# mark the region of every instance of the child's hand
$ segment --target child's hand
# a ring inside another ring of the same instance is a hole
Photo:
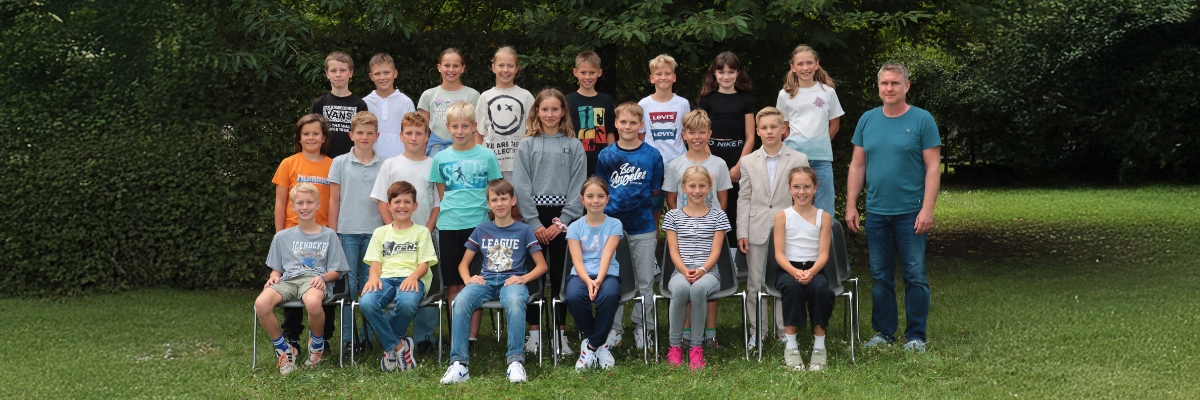
[[[507,279],[504,284],[506,286],[521,284],[522,285],[527,282],[524,276],[516,276],[514,275]],[[480,277],[481,282],[483,277]]]
[[[324,291],[326,286],[325,280],[323,276],[317,275],[319,276],[314,277],[309,286],[313,289]]]
[[[589,295],[589,299],[593,301],[596,299],[600,286],[601,282],[598,280],[589,280],[587,283],[588,291]]]
[[[804,272],[801,270],[796,270],[796,272],[792,273],[791,276],[798,282],[803,283],[804,279]]]
[[[419,288],[418,283],[419,279],[414,276],[410,276],[403,280],[399,287],[399,291],[410,292],[416,292]]]
[[[481,275],[473,275],[475,276],[471,276],[467,283],[471,283],[480,285],[484,285],[487,283]]]
[[[264,286],[264,289],[269,288],[269,287],[279,283],[280,279],[280,277],[270,277],[266,282]]]
[[[812,281],[813,275],[810,270],[804,270],[800,272],[801,278],[797,280],[804,285],[808,285]]]
[[[381,290],[382,287],[381,282],[378,278],[369,278],[363,289],[362,294],[364,294]]]

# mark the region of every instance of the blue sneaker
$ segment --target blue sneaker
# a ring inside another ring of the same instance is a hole
[[[922,353],[926,352],[926,342],[922,340],[918,339],[909,340],[904,346],[904,350],[913,351],[917,352]]]
[[[892,344],[892,341],[882,334],[878,333],[869,340],[863,344],[863,347],[868,348],[875,347],[881,345],[888,345]]]

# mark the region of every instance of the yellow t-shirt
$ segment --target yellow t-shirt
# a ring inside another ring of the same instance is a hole
[[[307,160],[301,152],[283,159],[271,183],[290,189],[302,182],[310,183],[318,188],[320,206],[316,214],[316,222],[322,226],[328,226],[329,204],[330,191],[328,177],[332,162],[331,158],[324,156],[321,162],[312,162]],[[287,214],[284,229],[297,226],[299,222],[298,217],[290,206],[291,200],[289,195],[288,205],[285,209]]]
[[[389,224],[377,228],[373,233],[364,257],[366,263],[378,262],[382,264],[381,278],[392,278],[407,277],[414,273],[418,265],[423,262],[427,262],[429,268],[433,268],[438,262],[434,249],[430,232],[425,226],[416,224],[404,230],[396,230]],[[420,278],[427,292],[431,284],[432,274],[428,271]]]

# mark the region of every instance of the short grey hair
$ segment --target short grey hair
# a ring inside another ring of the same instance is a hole
[[[877,79],[879,79],[884,71],[891,71],[900,74],[904,82],[909,81],[909,77],[910,75],[908,70],[903,64],[896,62],[890,62],[883,65],[880,69],[877,74]]]

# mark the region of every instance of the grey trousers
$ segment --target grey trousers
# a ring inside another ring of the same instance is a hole
[[[720,278],[716,271],[703,275],[693,283],[689,283],[685,277],[676,270],[669,282],[671,297],[669,307],[669,332],[670,346],[677,347],[681,346],[683,326],[688,303],[692,304],[690,319],[693,327],[704,327],[707,314],[707,301],[710,296],[720,290]],[[691,346],[695,347],[702,346],[704,335],[704,329],[691,329]]]
[[[748,269],[747,284],[747,309],[751,335],[757,335],[759,341],[767,339],[760,333],[765,333],[767,323],[766,316],[761,321],[756,318],[758,307],[758,295],[762,287],[766,257],[773,256],[767,254],[767,242],[759,245],[750,244],[747,256]],[[784,333],[784,325],[782,309],[780,301],[775,299],[775,317],[777,330],[776,335],[781,337]]]

